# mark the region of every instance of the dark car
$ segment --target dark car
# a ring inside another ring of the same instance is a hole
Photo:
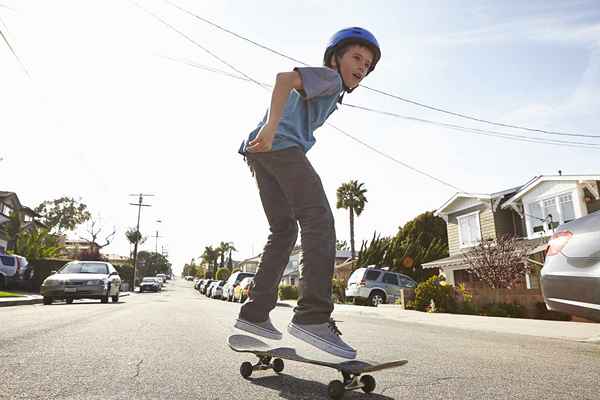
[[[600,210],[588,215],[559,226],[549,242],[544,265],[541,271],[541,287],[545,302],[548,309],[573,315],[600,322]]]

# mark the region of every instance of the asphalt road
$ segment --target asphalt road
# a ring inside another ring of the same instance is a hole
[[[269,371],[255,372],[248,382],[239,375],[239,367],[242,361],[255,361],[249,355],[232,352],[225,343],[240,304],[208,299],[193,290],[191,282],[178,280],[169,282],[163,292],[136,294],[121,298],[118,304],[102,304],[98,301],[77,301],[73,304],[33,305],[0,308],[0,399],[322,399],[326,399],[328,381],[340,378],[335,370],[288,361],[281,376]],[[600,346],[596,344],[458,329],[405,322],[359,312],[362,307],[345,307],[334,314],[345,339],[359,349],[359,358],[380,361],[408,358],[409,363],[401,368],[373,373],[378,383],[374,394],[348,393],[345,399],[461,399],[599,399]],[[277,307],[272,314],[273,322],[283,330],[291,317],[292,307]],[[293,340],[285,337],[282,346],[294,346]],[[306,354],[303,346],[298,353]]]

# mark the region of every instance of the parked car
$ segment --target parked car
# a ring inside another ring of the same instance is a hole
[[[72,303],[74,299],[100,299],[102,303],[107,303],[110,296],[113,302],[118,302],[121,283],[121,279],[115,268],[109,262],[87,261],[74,261],[66,264],[57,272],[51,275],[43,281],[40,290],[45,305],[50,305],[55,299],[65,299],[68,304]]]
[[[195,279],[191,276],[185,276],[184,278],[185,280],[190,281],[194,280]]]
[[[600,210],[591,214],[558,226],[549,242],[544,265],[540,272],[541,278],[541,288],[546,305],[548,309],[582,317],[591,320],[600,321]]]
[[[157,279],[158,278],[152,277],[144,277],[141,283],[140,284],[140,293],[141,293],[145,291],[152,291],[157,292],[161,290],[161,285]]]
[[[7,287],[11,284],[17,284],[27,280],[31,279],[33,270],[30,267],[26,258],[18,255],[0,255],[0,289],[3,289]]]
[[[156,274],[156,277],[161,279],[162,282],[160,283],[166,283],[167,280],[167,276],[164,274]]]
[[[407,288],[416,288],[417,284],[412,278],[406,275],[377,268],[373,266],[359,268],[353,272],[349,279],[345,293],[346,298],[351,301],[360,302],[366,301],[368,305],[375,306],[393,301],[400,296],[400,290]]]
[[[228,279],[223,287],[223,292],[222,296],[224,300],[231,301],[233,300],[234,289],[238,286],[243,279],[248,277],[252,277],[256,274],[252,273],[238,271],[232,274]]]
[[[241,280],[240,284],[235,287],[234,291],[233,302],[238,301],[242,303],[248,298],[249,292],[254,279],[253,275],[252,277],[247,277]]]
[[[225,284],[225,281],[221,280],[216,282],[212,285],[211,290],[210,297],[216,299],[222,299],[223,295],[223,288]]]
[[[206,293],[205,293],[207,297],[211,297],[212,299],[212,291],[213,291],[215,286],[219,284],[222,281],[214,280],[208,285],[208,286],[206,289]]]
[[[206,279],[199,287],[200,293],[205,294],[206,296],[209,286],[216,280],[210,279]]]

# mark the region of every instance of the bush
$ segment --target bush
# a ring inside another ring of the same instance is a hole
[[[422,311],[426,311],[429,309],[432,299],[435,304],[435,312],[452,312],[456,311],[456,302],[454,296],[454,290],[453,286],[448,284],[443,277],[435,275],[424,282],[420,283],[415,290],[415,298],[414,305],[416,310]]]
[[[332,279],[332,297],[334,302],[342,304],[345,303],[345,285],[343,280],[336,279]]]
[[[282,300],[294,300],[298,299],[298,288],[294,286],[286,285],[282,285],[280,286],[279,287],[279,299]]]
[[[131,284],[133,277],[133,266],[129,264],[125,264],[117,265],[113,264],[113,265],[119,274],[119,275],[121,279],[122,283],[126,283]]]
[[[218,280],[222,280],[224,281],[228,279],[231,274],[231,271],[227,268],[223,267],[225,268],[219,268],[216,273],[216,279]]]
[[[537,319],[552,320],[565,321],[569,321],[573,318],[568,314],[555,311],[548,310],[544,302],[536,302],[536,311],[535,318]]]
[[[485,316],[500,317],[523,318],[527,317],[527,313],[525,308],[521,305],[516,303],[509,304],[505,303],[491,303],[493,304],[488,304],[482,307],[480,313]]]
[[[35,292],[39,292],[42,283],[47,277],[51,275],[51,271],[58,270],[67,263],[72,260],[58,259],[41,259],[39,260],[34,260],[30,262],[30,267],[33,268],[33,276],[31,280],[31,286],[30,290]]]

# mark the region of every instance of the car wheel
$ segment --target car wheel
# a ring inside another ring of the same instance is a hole
[[[74,300],[73,298],[67,298],[66,301],[67,304],[72,304]]]
[[[368,305],[376,307],[380,304],[384,304],[385,302],[385,294],[379,290],[375,290],[370,293],[368,300]]]
[[[119,299],[119,295],[117,294],[116,296],[112,296],[112,302],[114,303],[118,303]]]
[[[53,300],[51,297],[43,297],[43,303],[44,305],[48,305],[52,304]]]
[[[0,289],[5,289],[6,287],[6,283],[5,279],[3,275],[0,275]]]

